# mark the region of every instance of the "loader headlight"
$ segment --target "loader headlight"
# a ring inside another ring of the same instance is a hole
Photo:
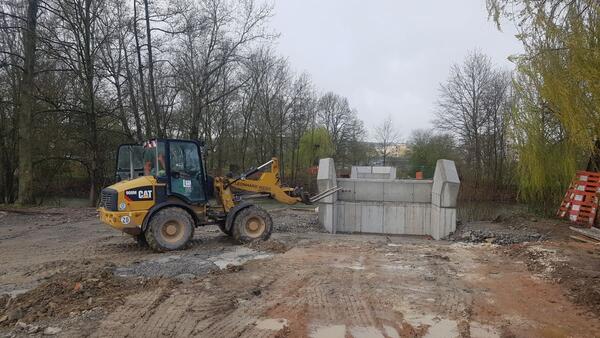
[[[121,202],[119,205],[119,210],[125,210],[126,208],[126,204],[125,202]]]

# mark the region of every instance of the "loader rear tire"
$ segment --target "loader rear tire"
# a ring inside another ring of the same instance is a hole
[[[169,207],[158,211],[157,213],[153,215],[145,232],[145,237],[150,247],[154,250],[160,252],[183,249],[193,237],[194,231],[194,223],[192,218],[188,212],[178,207]]]
[[[233,225],[232,233],[235,240],[241,243],[247,243],[260,240],[267,240],[271,236],[273,224],[272,220],[268,212],[257,206],[251,206],[241,210],[236,216]]]

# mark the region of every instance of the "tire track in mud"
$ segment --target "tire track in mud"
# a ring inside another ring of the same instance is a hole
[[[160,297],[162,290],[145,291],[130,296],[125,299],[125,303],[112,312],[106,319],[102,320],[99,326],[95,333],[90,336],[95,337],[112,337],[139,336],[138,328],[141,324],[140,319],[148,308]]]
[[[418,308],[433,313],[458,319],[465,306],[465,298],[454,276],[456,272],[423,255],[423,247],[405,247],[396,257],[386,257],[384,252],[367,252],[348,248],[319,246],[293,249],[268,261],[250,261],[242,271],[208,277],[209,281],[197,281],[177,286],[173,290],[170,286],[129,296],[122,305],[101,322],[94,336],[135,337],[176,336],[227,337],[267,337],[276,335],[279,331],[256,328],[257,320],[285,318],[291,336],[308,336],[317,326],[344,325],[348,328],[373,328],[382,332],[389,326],[401,333],[406,313],[395,308],[395,304],[404,304],[407,310]],[[423,280],[423,273],[433,274],[438,279],[434,282]],[[407,268],[415,265],[422,269]]]
[[[93,336],[98,337],[109,336],[120,337],[124,336],[137,337],[160,336],[191,336],[220,337],[247,336],[252,337],[273,335],[273,332],[255,329],[254,325],[259,318],[264,317],[268,310],[275,307],[283,301],[299,297],[298,291],[307,278],[298,278],[288,270],[281,279],[281,272],[270,276],[261,276],[260,291],[252,284],[237,284],[229,279],[236,279],[236,274],[225,274],[219,284],[233,287],[215,295],[214,291],[219,286],[213,285],[207,290],[197,285],[191,285],[189,290],[171,292],[169,288],[139,293],[127,297],[125,303],[103,320]],[[259,294],[247,300],[243,299],[253,292]]]

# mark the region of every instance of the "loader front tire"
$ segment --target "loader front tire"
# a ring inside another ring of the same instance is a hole
[[[241,243],[247,243],[259,240],[267,240],[271,236],[273,224],[269,213],[263,209],[257,206],[250,206],[239,211],[235,218],[232,231],[233,236],[235,240]]]
[[[225,223],[226,222],[223,222],[218,224],[219,229],[225,234],[230,237],[232,236],[232,232],[231,230],[227,230]]]
[[[142,234],[135,235],[133,236],[139,247],[143,248],[147,248],[148,247],[148,243],[146,239],[145,234],[141,233]]]
[[[160,252],[183,249],[188,243],[193,236],[194,232],[194,223],[192,218],[188,212],[178,207],[170,207],[159,210],[156,214],[152,215],[148,227],[145,232],[145,237],[150,247],[154,250]]]

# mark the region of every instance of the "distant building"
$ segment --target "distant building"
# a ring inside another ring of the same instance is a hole
[[[389,156],[392,157],[403,157],[407,155],[409,150],[408,145],[405,143],[399,143],[389,147],[388,152]]]
[[[408,154],[409,148],[407,144],[405,143],[399,143],[392,145],[388,146],[387,153],[387,157],[395,158],[399,158],[404,157]],[[381,144],[377,144],[373,144],[378,153],[381,154],[383,153],[383,148]]]

